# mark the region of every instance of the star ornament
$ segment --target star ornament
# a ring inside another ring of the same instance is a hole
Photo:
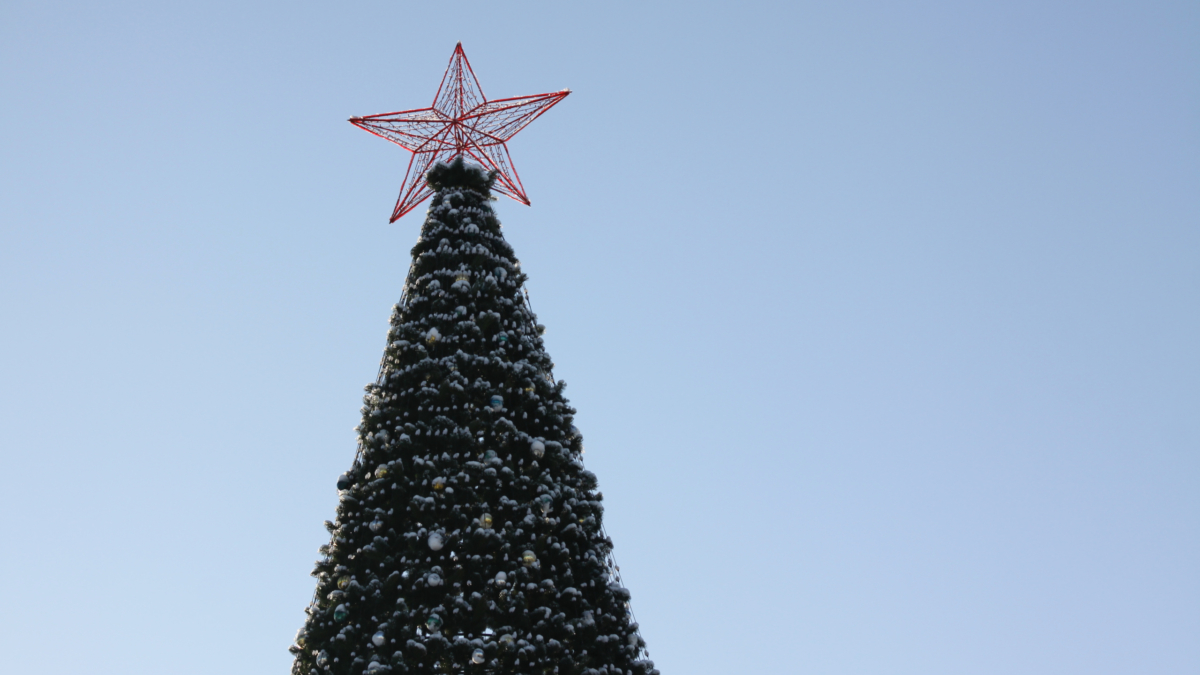
[[[464,156],[498,174],[493,189],[526,205],[530,205],[505,143],[535,119],[568,95],[570,90],[487,101],[459,42],[455,49],[432,106],[428,108],[350,118],[352,124],[397,144],[413,153],[390,222],[395,222],[434,193],[424,180],[428,170],[438,161],[448,162],[458,156]]]

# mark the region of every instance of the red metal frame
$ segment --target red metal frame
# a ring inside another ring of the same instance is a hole
[[[432,106],[428,108],[350,118],[351,123],[413,152],[390,223],[394,222],[413,209],[433,193],[424,180],[426,173],[437,161],[449,161],[460,155],[498,173],[494,190],[525,204],[530,204],[507,149],[506,142],[522,129],[569,94],[570,90],[488,101],[485,97],[459,42],[455,49]]]

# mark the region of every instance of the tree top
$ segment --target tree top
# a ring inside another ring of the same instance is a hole
[[[477,164],[465,162],[461,154],[448,163],[441,161],[435,163],[426,176],[426,181],[431,189],[440,190],[449,187],[465,187],[479,192],[485,195],[489,194],[497,178],[497,172],[487,170]]]

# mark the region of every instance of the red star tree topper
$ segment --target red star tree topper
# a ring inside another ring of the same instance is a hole
[[[487,101],[459,42],[455,49],[432,106],[428,108],[350,118],[350,123],[410,150],[413,154],[390,222],[394,222],[430,196],[433,191],[425,182],[426,173],[438,161],[449,161],[461,154],[498,174],[494,190],[525,204],[530,205],[505,143],[522,129],[569,94],[569,90],[551,93]]]

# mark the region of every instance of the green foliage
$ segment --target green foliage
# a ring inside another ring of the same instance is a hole
[[[595,478],[581,463],[582,441],[542,343],[541,330],[523,297],[524,276],[489,204],[493,176],[460,160],[431,169],[428,182],[437,190],[416,246],[403,300],[393,311],[380,379],[367,387],[359,433],[360,450],[339,503],[336,520],[325,522],[332,537],[313,573],[318,579],[316,596],[295,647],[294,675],[386,673],[536,673],[566,675],[655,675],[628,611],[629,593],[615,582],[609,557],[611,542],[602,534],[603,509]]]

